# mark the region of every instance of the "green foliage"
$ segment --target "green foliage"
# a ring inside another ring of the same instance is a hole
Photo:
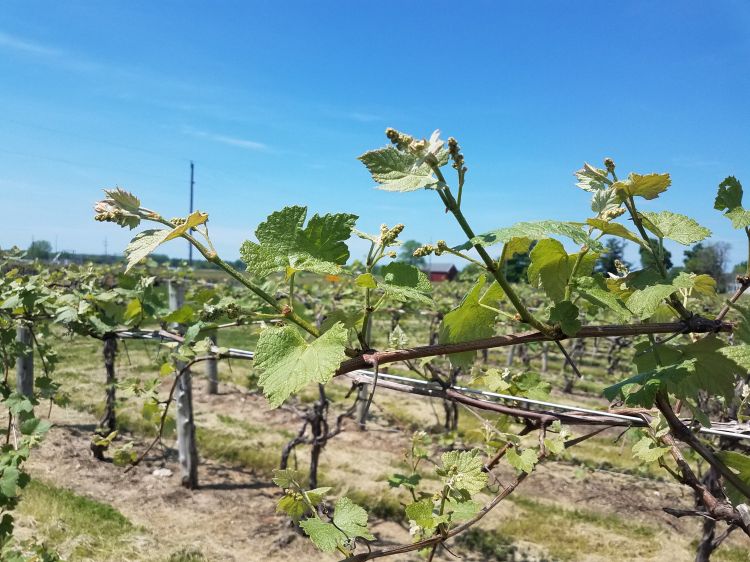
[[[733,228],[737,229],[750,227],[750,212],[742,207],[743,190],[740,182],[733,176],[729,176],[719,184],[716,200],[715,199],[714,208],[722,212],[731,220]]]
[[[325,384],[333,376],[339,365],[346,358],[345,349],[348,338],[347,331],[341,323],[337,323],[312,343],[307,343],[297,328],[290,326],[266,329],[261,334],[256,348],[255,365],[261,372],[259,383],[272,406],[278,406],[290,396],[311,383]]]
[[[245,241],[240,248],[240,254],[249,272],[258,277],[264,277],[274,272],[283,271],[288,275],[296,271],[307,271],[320,274],[341,274],[341,267],[349,257],[349,252],[345,242],[350,236],[357,216],[350,214],[338,214],[314,215],[303,229],[307,211],[306,207],[292,206],[273,213],[264,222],[259,225],[255,232],[258,242]]]
[[[487,483],[487,475],[483,470],[483,463],[478,450],[470,451],[450,451],[442,454],[442,466],[436,470],[437,475],[441,477],[443,484],[449,489],[453,499],[465,500],[480,492]]]
[[[651,174],[643,175],[635,173],[631,173],[626,180],[615,182],[612,186],[616,193],[623,199],[637,196],[649,200],[657,198],[662,193],[671,185],[671,179],[669,174]]]
[[[367,152],[358,158],[368,168],[373,178],[379,185],[380,190],[405,192],[418,190],[424,188],[433,188],[437,186],[438,180],[434,175],[430,166],[424,163],[420,164],[417,156],[403,152],[391,146]]]
[[[561,236],[569,239],[578,244],[586,245],[595,249],[601,248],[601,244],[589,237],[580,223],[576,223],[548,220],[546,221],[517,223],[512,226],[500,229],[480,235],[470,241],[455,248],[457,250],[466,250],[475,244],[490,246],[500,243],[508,243],[514,238],[526,238],[530,240],[537,240],[544,241],[551,235]]]
[[[432,305],[432,300],[430,296],[432,288],[428,278],[422,271],[411,265],[399,262],[392,262],[381,268],[380,273],[383,279],[378,282],[378,287],[384,291],[387,296],[398,301],[416,301],[426,305]]]
[[[572,338],[580,329],[582,324],[579,318],[580,313],[579,308],[570,301],[562,301],[555,304],[550,310],[549,321],[559,325],[563,333]]]
[[[707,309],[723,268],[698,267],[698,257],[708,245],[699,245],[689,251],[687,271],[673,272],[665,239],[686,245],[699,243],[711,233],[691,218],[674,212],[641,210],[639,206],[662,195],[672,185],[669,174],[631,174],[618,181],[613,160],[606,160],[602,169],[586,164],[576,174],[578,187],[591,194],[591,210],[578,222],[555,220],[522,222],[475,236],[462,207],[467,167],[456,139],[443,142],[437,130],[428,141],[388,129],[391,146],[368,152],[359,157],[381,190],[403,192],[429,189],[439,200],[439,208],[453,215],[464,234],[455,247],[442,240],[426,248],[397,240],[405,225],[382,226],[378,235],[353,231],[356,216],[348,214],[315,215],[307,221],[307,207],[292,206],[273,213],[254,231],[258,241],[244,241],[240,252],[250,274],[245,276],[215,254],[203,212],[170,221],[142,207],[138,198],[117,188],[96,206],[97,219],[133,228],[145,220],[159,227],[137,235],[126,250],[129,270],[167,240],[185,237],[206,257],[250,291],[246,301],[224,295],[197,298],[178,311],[166,313],[148,283],[126,285],[103,293],[81,290],[58,301],[56,295],[27,290],[25,279],[12,286],[3,280],[0,309],[19,316],[31,312],[52,316],[81,333],[105,334],[116,327],[175,322],[185,324],[185,341],[172,343],[163,376],[169,376],[176,364],[215,350],[205,336],[221,319],[269,321],[259,331],[254,368],[270,405],[278,406],[310,384],[327,384],[348,357],[378,358],[377,348],[405,349],[425,334],[410,332],[410,316],[432,308],[445,312],[437,333],[440,343],[462,343],[490,337],[500,329],[518,331],[521,323],[534,328],[546,339],[579,335],[583,324],[644,321],[688,320]],[[657,397],[680,400],[700,423],[709,424],[708,408],[723,408],[735,399],[738,377],[750,371],[750,330],[744,320],[737,328],[738,345],[729,346],[716,334],[699,338],[638,341],[634,348],[634,375],[605,389],[606,398],[649,409]],[[415,540],[445,534],[451,527],[480,513],[477,497],[488,485],[484,457],[457,433],[437,442],[456,449],[445,451],[433,475],[423,474],[433,446],[425,433],[415,434],[403,468],[388,477],[388,485],[411,497],[405,511]],[[337,499],[332,514],[325,499],[330,488],[304,489],[294,471],[279,471],[274,479],[285,491],[277,509],[297,522],[320,550],[351,556],[359,539],[371,540],[365,510],[346,497]],[[517,436],[507,415],[481,422],[482,452],[495,455],[502,446],[509,466],[526,475],[544,458],[565,453],[570,432],[559,424],[543,428],[536,448]],[[414,266],[428,253],[450,253],[471,263],[478,279],[473,286],[434,292],[427,276]],[[510,396],[544,398],[551,388],[546,378],[529,368],[519,371],[490,369],[474,375],[473,384]],[[405,362],[408,368],[445,385],[472,366],[474,351],[449,357],[454,370],[446,377],[447,361]],[[715,205],[738,227],[750,227],[750,213],[742,208],[742,188],[733,177],[721,183]],[[658,424],[647,427],[631,451],[639,463],[663,463],[668,449],[659,444],[668,427]],[[347,242],[352,232],[370,244],[367,258],[347,269]],[[16,465],[8,464],[0,478],[0,493],[14,494],[22,476]],[[625,241],[637,244],[643,268],[634,272],[622,259]],[[18,416],[30,415],[29,404],[6,391],[5,407]],[[154,399],[162,377],[133,384],[134,392]],[[746,459],[726,456],[726,462],[745,479]],[[455,194],[442,169],[449,163],[456,172],[457,188]],[[56,394],[51,378],[39,386],[39,396]],[[374,318],[386,310],[392,315],[389,330]],[[287,286],[281,292],[270,275],[283,272]],[[512,286],[523,270],[532,287]],[[412,354],[413,361],[433,352],[428,347]],[[489,256],[490,248],[502,242],[500,256]],[[44,426],[28,423],[29,438]],[[382,265],[383,260],[396,258],[400,244],[402,260]],[[560,239],[580,247],[571,254]],[[150,408],[152,422],[161,410]],[[329,408],[323,398],[315,408]],[[749,311],[738,309],[746,321]]]
[[[51,243],[45,240],[36,240],[31,244],[26,252],[27,258],[34,259],[46,260],[50,258],[53,250]]]
[[[285,490],[285,494],[278,503],[276,510],[290,515],[310,538],[317,548],[324,552],[333,552],[338,550],[343,554],[349,555],[354,549],[357,537],[368,540],[375,540],[367,529],[367,512],[348,498],[342,497],[337,500],[331,520],[325,520],[318,513],[318,509],[330,488],[318,488],[314,490],[304,490],[300,483],[300,476],[294,469],[275,470],[274,483]],[[306,519],[299,521],[305,514],[309,515]]]
[[[519,454],[515,447],[510,447],[506,453],[506,459],[511,466],[520,471],[530,474],[538,461],[538,454],[532,449],[525,449]]]
[[[541,286],[549,298],[558,303],[565,298],[566,287],[574,276],[581,276],[590,274],[596,261],[597,255],[593,253],[583,252],[579,254],[568,254],[560,242],[552,239],[545,239],[538,242],[530,253],[531,263],[528,270],[528,277],[531,284],[535,286]],[[580,259],[580,264],[574,272],[575,264]]]
[[[725,463],[738,477],[743,483],[750,484],[750,456],[741,453],[736,451],[721,451],[716,454],[721,461]],[[748,498],[730,483],[726,483],[726,490],[727,494],[733,505],[737,506],[742,503],[747,504]]]
[[[504,297],[504,292],[496,282],[491,283],[487,289],[483,291],[486,281],[485,275],[481,275],[474,286],[458,306],[445,315],[440,326],[439,337],[440,343],[457,343],[490,337],[495,334],[495,321],[498,315],[497,302]],[[475,351],[451,354],[450,359],[454,366],[467,368],[471,365],[476,355]]]
[[[660,239],[669,239],[684,245],[688,245],[703,240],[711,235],[711,230],[701,226],[693,219],[684,215],[667,211],[651,212],[641,213],[644,220],[644,226],[647,228]]]
[[[618,262],[628,270],[632,265],[624,259],[624,251],[626,246],[625,242],[621,241],[614,237],[609,237],[605,243],[604,248],[599,258],[595,267],[596,272],[605,274],[609,273],[614,274],[618,274]],[[604,223],[608,225],[613,223]]]
[[[414,240],[406,240],[401,246],[398,256],[399,261],[404,262],[416,267],[423,267],[425,264],[425,257],[418,257],[414,255],[414,251],[423,245],[419,242]]]

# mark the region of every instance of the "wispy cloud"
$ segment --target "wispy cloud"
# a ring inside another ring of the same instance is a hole
[[[72,70],[88,72],[106,70],[104,66],[80,56],[56,47],[43,44],[13,35],[2,32],[0,32],[0,50],[12,51],[18,54],[28,56],[34,57],[47,64],[52,64]]]
[[[367,123],[383,120],[381,116],[374,114],[354,111],[344,114],[344,116],[352,120]]]
[[[64,55],[63,51],[23,39],[6,33],[0,32],[0,48],[20,52],[37,56],[52,57],[59,57]]]
[[[227,135],[188,128],[184,128],[182,133],[192,136],[206,139],[211,141],[252,151],[268,151],[269,147],[267,144],[253,140],[237,137]]]

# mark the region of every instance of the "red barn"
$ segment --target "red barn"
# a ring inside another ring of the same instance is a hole
[[[433,263],[422,268],[422,271],[427,274],[431,282],[453,281],[456,278],[458,271],[455,265],[442,263]]]

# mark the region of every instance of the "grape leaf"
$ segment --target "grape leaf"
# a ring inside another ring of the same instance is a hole
[[[591,303],[601,308],[608,309],[615,313],[620,320],[625,321],[631,317],[631,313],[617,294],[610,290],[601,274],[596,274],[589,277],[581,277],[576,279],[575,284],[576,290],[581,297]]]
[[[531,261],[527,273],[529,281],[532,285],[537,286],[541,285],[548,296],[556,302],[563,300],[566,286],[570,277],[573,264],[563,246],[559,241],[552,239],[544,239],[539,241],[530,253]]]
[[[717,451],[717,455],[721,461],[725,463],[738,477],[738,478],[750,486],[750,456],[734,451]],[[726,483],[726,491],[732,505],[736,506],[743,503],[747,504],[749,499],[730,483]]]
[[[585,162],[583,168],[577,170],[574,174],[578,180],[577,186],[582,189],[589,192],[594,193],[605,189],[613,183],[607,176],[607,170],[596,168]]]
[[[204,223],[208,220],[208,214],[199,211],[195,211],[187,217],[184,223],[183,223],[170,232],[166,239],[167,241],[178,237],[188,232],[192,228]]]
[[[565,237],[580,245],[585,245],[593,249],[601,249],[602,245],[588,236],[581,223],[547,220],[536,222],[520,222],[508,227],[502,228],[477,236],[468,242],[455,248],[458,251],[468,250],[476,244],[484,246],[491,246],[498,243],[508,243],[514,238],[528,238],[534,240],[547,239],[551,234]]]
[[[731,348],[715,336],[708,336],[696,342],[682,346],[658,345],[657,349],[661,365],[658,364],[648,342],[641,342],[635,346],[634,361],[638,369],[638,374],[605,389],[604,394],[610,401],[618,397],[625,399],[627,403],[651,407],[657,391],[662,388],[681,399],[696,401],[701,390],[711,395],[722,396],[729,400],[734,395],[735,374],[748,371],[740,364],[744,362],[743,356],[733,354]]]
[[[434,507],[433,502],[429,499],[424,499],[410,504],[405,508],[405,513],[408,519],[420,527],[429,532],[437,527],[443,520],[447,521],[447,517],[441,519],[434,511]]]
[[[714,209],[727,212],[742,206],[743,190],[741,183],[733,176],[727,176],[719,185],[717,194],[714,205]]]
[[[510,465],[520,471],[530,474],[538,461],[538,453],[532,449],[524,449],[520,455],[518,453],[515,447],[510,447],[507,451],[505,456]]]
[[[696,277],[683,272],[670,282],[655,283],[633,291],[626,302],[627,307],[634,315],[643,320],[648,318],[654,314],[665,299],[680,289],[689,289],[694,287],[696,283]]]
[[[661,447],[655,446],[654,440],[650,437],[644,436],[632,448],[635,457],[647,463],[655,462],[669,452],[669,447]]]
[[[261,332],[256,349],[255,365],[261,372],[259,383],[272,407],[277,407],[292,394],[300,390],[309,383],[326,383],[334,375],[340,364],[346,357],[344,350],[348,340],[346,327],[337,322],[327,331],[311,343],[307,343],[294,326],[272,327]]]
[[[593,194],[591,205],[591,210],[596,213],[598,218],[604,216],[606,212],[613,210],[619,207],[622,202],[619,196],[613,187],[609,187],[609,188],[597,191]]]
[[[602,219],[591,218],[587,220],[587,224],[599,230],[606,235],[616,236],[633,242],[639,245],[643,246],[644,242],[634,233],[621,224],[613,222],[606,221]]]
[[[481,508],[481,506],[478,502],[470,500],[466,501],[459,501],[450,497],[447,503],[446,511],[450,518],[450,522],[456,522],[469,520],[477,514]]]
[[[705,239],[711,235],[711,230],[701,226],[693,219],[684,215],[667,211],[660,212],[646,212],[641,214],[645,218],[644,225],[660,238],[666,238],[677,242],[684,245],[690,245]]]
[[[342,497],[335,503],[333,522],[325,522],[317,518],[309,518],[299,524],[316,546],[324,552],[334,552],[338,546],[344,547],[346,542],[350,539],[361,537],[367,540],[374,540],[374,536],[367,531],[367,512],[348,498]]]
[[[482,290],[485,284],[485,276],[481,275],[477,282],[457,307],[453,309],[445,315],[441,323],[439,333],[439,340],[440,344],[451,343],[457,343],[490,337],[495,334],[495,323],[498,312],[487,307],[496,307],[498,301],[505,296],[501,287],[494,281],[482,295]],[[472,351],[449,355],[451,362],[455,367],[470,367],[476,355],[476,351]]]
[[[11,466],[5,466],[0,477],[0,493],[7,498],[12,498],[16,496],[19,478],[21,474],[17,467]]]
[[[125,249],[125,256],[127,260],[126,273],[134,266],[150,254],[161,244],[166,240],[171,231],[164,229],[150,229],[138,233],[131,241]]]
[[[379,189],[390,191],[406,192],[426,188],[433,188],[439,183],[428,164],[420,163],[416,156],[400,151],[394,147],[390,146],[364,153],[358,158],[368,169],[373,179],[379,184]]]
[[[579,309],[570,301],[565,300],[556,304],[551,308],[549,320],[554,323],[559,323],[561,329],[566,336],[573,337],[580,329],[582,324],[579,318]]]
[[[247,267],[248,271],[259,277],[264,277],[276,271],[306,271],[322,274],[341,274],[341,265],[345,264],[349,257],[349,251],[345,241],[350,237],[353,226],[358,216],[350,214],[340,214],[314,215],[303,229],[303,225],[307,214],[307,207],[292,206],[273,213],[257,227],[255,234],[259,242],[245,241],[240,248],[240,254]]]
[[[114,190],[104,190],[106,195],[112,200],[112,202],[122,209],[129,212],[133,213],[139,210],[141,203],[138,197],[129,192],[117,186]]]
[[[414,300],[427,305],[432,305],[433,301],[430,295],[432,291],[432,287],[428,278],[424,273],[414,266],[401,262],[392,262],[381,268],[382,281],[378,283],[378,287],[383,290],[388,296],[400,301],[407,301]]]
[[[474,449],[470,451],[450,451],[442,454],[442,466],[435,471],[441,476],[444,484],[461,495],[472,496],[480,492],[487,483],[488,476],[483,470],[483,463],[478,450]]]
[[[743,190],[740,182],[733,176],[729,176],[720,183],[714,205],[717,210],[724,211],[724,215],[731,219],[733,228],[737,229],[750,227],[750,211],[742,207]]]
[[[671,179],[669,174],[658,174],[654,173],[645,175],[634,173],[630,173],[627,180],[623,180],[616,182],[612,186],[621,198],[624,199],[628,196],[639,196],[649,200],[657,198],[659,194],[667,190],[671,183]]]

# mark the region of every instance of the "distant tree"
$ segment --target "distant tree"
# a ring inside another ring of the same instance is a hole
[[[524,253],[522,254],[515,254],[505,262],[505,275],[507,280],[514,283],[521,282],[527,282],[527,271],[531,261],[529,253]]]
[[[468,263],[459,273],[459,279],[464,280],[475,281],[484,270],[478,265],[473,263]]]
[[[51,243],[45,240],[38,240],[32,242],[27,251],[27,257],[34,259],[46,260],[50,259],[52,252],[52,247]]]
[[[747,267],[748,263],[747,261],[743,261],[739,263],[733,268],[733,274],[736,275],[745,275],[747,272]]]
[[[660,249],[658,241],[654,240],[651,240],[651,245],[655,248],[657,255],[662,252],[663,261],[667,270],[669,270],[673,267],[673,263],[671,259],[671,252],[665,249]],[[640,246],[639,250],[641,265],[645,269],[656,266],[653,255],[644,248]]]
[[[397,259],[417,267],[423,267],[425,264],[425,257],[415,257],[413,253],[416,249],[422,246],[422,243],[414,240],[410,240],[403,242]]]
[[[695,245],[690,249],[685,251],[685,256],[684,263],[685,271],[698,274],[707,274],[716,280],[718,291],[725,291],[727,282],[725,271],[727,267],[730,245],[725,242],[715,242],[713,243],[699,243]]]
[[[624,251],[626,243],[616,238],[609,238],[605,244],[605,249],[600,256],[596,263],[595,270],[601,273],[617,273],[615,262],[619,260],[625,267],[630,268],[631,264],[624,259]]]

